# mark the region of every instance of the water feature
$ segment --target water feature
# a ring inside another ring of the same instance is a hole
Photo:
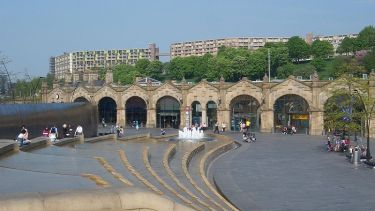
[[[183,139],[196,140],[202,139],[204,138],[204,134],[202,129],[201,131],[200,128],[192,127],[194,128],[189,129],[186,127],[184,127],[182,131],[180,129],[179,132],[179,139]]]

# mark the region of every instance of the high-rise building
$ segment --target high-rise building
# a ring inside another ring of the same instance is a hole
[[[78,51],[68,53],[66,52],[62,55],[50,58],[50,72],[55,75],[55,79],[63,79],[66,72],[67,73],[72,73],[76,71],[83,71],[83,72],[87,69],[93,69],[98,68],[109,67],[118,64],[128,64],[133,65],[140,59],[146,59],[151,61],[155,60],[159,60],[159,50],[155,44],[149,44],[149,47],[144,49],[136,49],[104,50]]]
[[[240,48],[245,48],[250,50],[254,50],[258,49],[262,47],[268,42],[278,43],[279,42],[284,43],[288,42],[290,37],[241,37],[237,38],[230,38],[216,39],[206,40],[190,41],[175,43],[170,44],[170,54],[171,58],[179,57],[194,56],[202,56],[207,53],[214,55],[216,55],[218,51],[219,47],[223,46],[227,47]],[[341,35],[317,36],[313,36],[311,32],[306,35],[305,41],[309,44],[316,40],[325,40],[329,42],[333,45],[335,51],[345,37],[355,38],[359,35],[355,34]]]
[[[219,47],[223,46],[228,47],[241,48],[245,48],[251,50],[255,50],[264,46],[268,42],[280,42],[284,43],[288,41],[289,38],[283,37],[269,37],[265,38],[259,37],[241,37],[237,38],[228,38],[207,40],[191,41],[176,43],[172,43],[170,47],[170,52],[171,58],[177,57],[196,56],[201,56],[207,53],[215,55],[217,54]]]
[[[342,34],[340,35],[331,35],[325,36],[317,35],[319,36],[314,36],[312,40],[313,41],[317,40],[326,41],[330,42],[333,46],[334,47],[334,51],[335,53],[337,49],[343,40],[343,39],[347,37],[352,38],[357,38],[358,36],[358,34]]]

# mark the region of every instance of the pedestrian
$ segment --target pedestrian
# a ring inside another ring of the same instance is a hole
[[[22,125],[21,131],[24,130],[25,130],[25,132],[23,136],[24,140],[29,140],[29,135],[28,130],[25,125]]]
[[[219,126],[217,122],[215,125],[214,133],[220,134],[219,133]]]
[[[63,138],[65,138],[69,136],[69,131],[67,125],[68,124],[63,124],[62,128],[63,132]]]
[[[82,135],[83,133],[83,129],[81,125],[78,125],[75,132],[76,137],[78,135]]]
[[[139,124],[137,120],[135,124],[137,124],[135,126],[137,131],[138,129],[139,131]]]
[[[57,140],[58,136],[58,131],[55,125],[54,126],[50,128],[50,132],[49,135],[51,142],[55,142]]]
[[[102,118],[102,125],[104,129],[106,126],[105,120],[106,119]]]
[[[43,131],[42,134],[43,137],[49,137],[49,130],[47,126]]]
[[[222,122],[222,131],[225,132],[226,128],[226,123],[224,122]]]
[[[20,145],[19,146],[21,147],[30,143],[30,141],[29,140],[25,138],[25,134],[27,134],[27,132],[25,128],[23,128],[20,133],[19,133],[17,137],[17,141],[18,141]]]

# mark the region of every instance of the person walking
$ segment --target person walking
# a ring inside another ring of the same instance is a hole
[[[219,126],[217,122],[215,125],[214,133],[220,134],[219,133]]]

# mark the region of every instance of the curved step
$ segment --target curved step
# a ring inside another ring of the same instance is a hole
[[[173,194],[180,199],[189,206],[197,210],[203,210],[202,208],[196,205],[191,201],[182,195],[180,194],[163,180],[153,169],[150,164],[149,157],[149,147],[144,147],[143,152],[143,160],[145,165],[147,169],[150,173],[152,175],[156,178],[157,181],[169,191]]]
[[[94,159],[98,160],[101,165],[115,178],[124,184],[128,186],[133,186],[133,183],[128,180],[125,178],[112,167],[103,157],[94,157]]]
[[[218,208],[222,210],[225,210],[222,205],[221,205],[217,202],[204,190],[198,185],[191,175],[189,171],[189,165],[192,158],[198,153],[205,149],[205,144],[201,144],[189,152],[186,152],[183,157],[182,160],[181,165],[184,173],[186,177],[193,187],[208,200]]]
[[[223,197],[209,181],[206,175],[208,162],[218,155],[220,151],[225,151],[233,148],[233,146],[234,142],[225,140],[225,142],[217,146],[206,153],[205,153],[200,161],[199,167],[200,175],[204,183],[211,191],[214,194],[232,210],[236,211],[240,210],[237,208]]]
[[[106,188],[111,186],[110,184],[101,177],[97,175],[94,174],[84,173],[80,175],[83,176],[81,177],[87,178],[92,181],[95,182],[96,185],[100,187]]]
[[[124,150],[118,150],[118,153],[123,164],[135,177],[147,187],[156,193],[160,195],[164,195],[164,193],[151,183],[140,174],[130,163],[127,158]]]

